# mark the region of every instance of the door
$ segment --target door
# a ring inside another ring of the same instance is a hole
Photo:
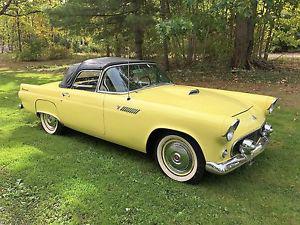
[[[135,96],[136,93],[131,93],[128,96],[128,86],[133,89],[137,89],[141,86],[133,80],[128,81],[127,77],[128,69],[128,65],[114,66],[106,70],[103,76],[102,82],[100,86],[100,93],[103,93],[104,97],[104,114],[105,136],[106,140],[131,148],[144,151],[145,145],[145,133],[148,131],[143,123],[143,117],[144,113],[138,100]],[[139,70],[138,66],[131,65],[131,69],[130,72],[134,72],[135,67]]]
[[[75,80],[72,88],[62,89],[61,94],[61,100],[58,109],[61,119],[64,125],[71,128],[97,137],[101,137],[104,133],[103,112],[103,99],[104,95],[96,92],[98,82],[101,71],[99,70],[82,70],[79,74]]]

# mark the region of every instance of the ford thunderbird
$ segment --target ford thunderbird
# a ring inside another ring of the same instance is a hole
[[[217,174],[226,174],[251,161],[264,150],[269,141],[269,136],[272,131],[272,126],[266,122],[266,116],[273,111],[277,98],[260,95],[206,88],[178,85],[174,84],[152,61],[138,60],[110,57],[87,60],[70,66],[61,82],[57,82],[40,85],[21,84],[19,94],[21,101],[19,106],[35,114],[40,118],[43,129],[49,134],[60,134],[67,127],[136,150],[153,155],[164,174],[175,180],[183,182],[199,182],[205,171]]]

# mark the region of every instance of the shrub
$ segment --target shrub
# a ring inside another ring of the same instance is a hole
[[[23,47],[22,52],[20,52],[17,54],[17,58],[23,61],[35,61],[40,60],[42,56],[42,52],[45,45],[44,41],[39,39],[34,38],[34,39],[29,42]]]
[[[77,42],[73,42],[72,46],[72,50],[73,49],[75,53],[101,53],[103,50],[103,45],[95,44],[96,43],[83,44],[85,45],[80,44]]]
[[[19,52],[17,55],[17,58],[22,61],[37,61],[38,55],[36,53],[32,52],[30,47],[29,46],[25,46],[22,51],[23,52]]]
[[[101,46],[97,45],[92,43],[92,44],[89,45],[89,52],[92,53],[101,53],[102,51],[102,50]]]
[[[74,52],[79,53],[86,53],[90,52],[90,50],[89,46],[85,45],[82,45],[78,43],[74,43],[72,47],[73,47]]]
[[[63,46],[58,45],[56,46],[50,46],[47,51],[46,54],[46,58],[51,60],[58,59],[62,59],[67,58],[70,54],[70,50]]]

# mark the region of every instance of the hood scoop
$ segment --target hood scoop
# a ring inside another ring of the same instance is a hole
[[[199,89],[192,89],[194,90],[190,90],[189,95],[195,95],[200,93]]]

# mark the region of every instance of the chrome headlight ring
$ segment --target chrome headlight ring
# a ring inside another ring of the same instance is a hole
[[[270,114],[274,111],[276,103],[277,103],[278,99],[277,97],[269,107],[267,110],[268,110],[269,114]]]
[[[261,135],[265,137],[269,136],[273,131],[273,129],[271,125],[267,123],[265,123],[262,127],[261,131]]]
[[[240,122],[240,121],[238,118],[229,128],[225,134],[224,137],[225,137],[227,141],[231,141],[233,139],[234,133],[236,130]]]

